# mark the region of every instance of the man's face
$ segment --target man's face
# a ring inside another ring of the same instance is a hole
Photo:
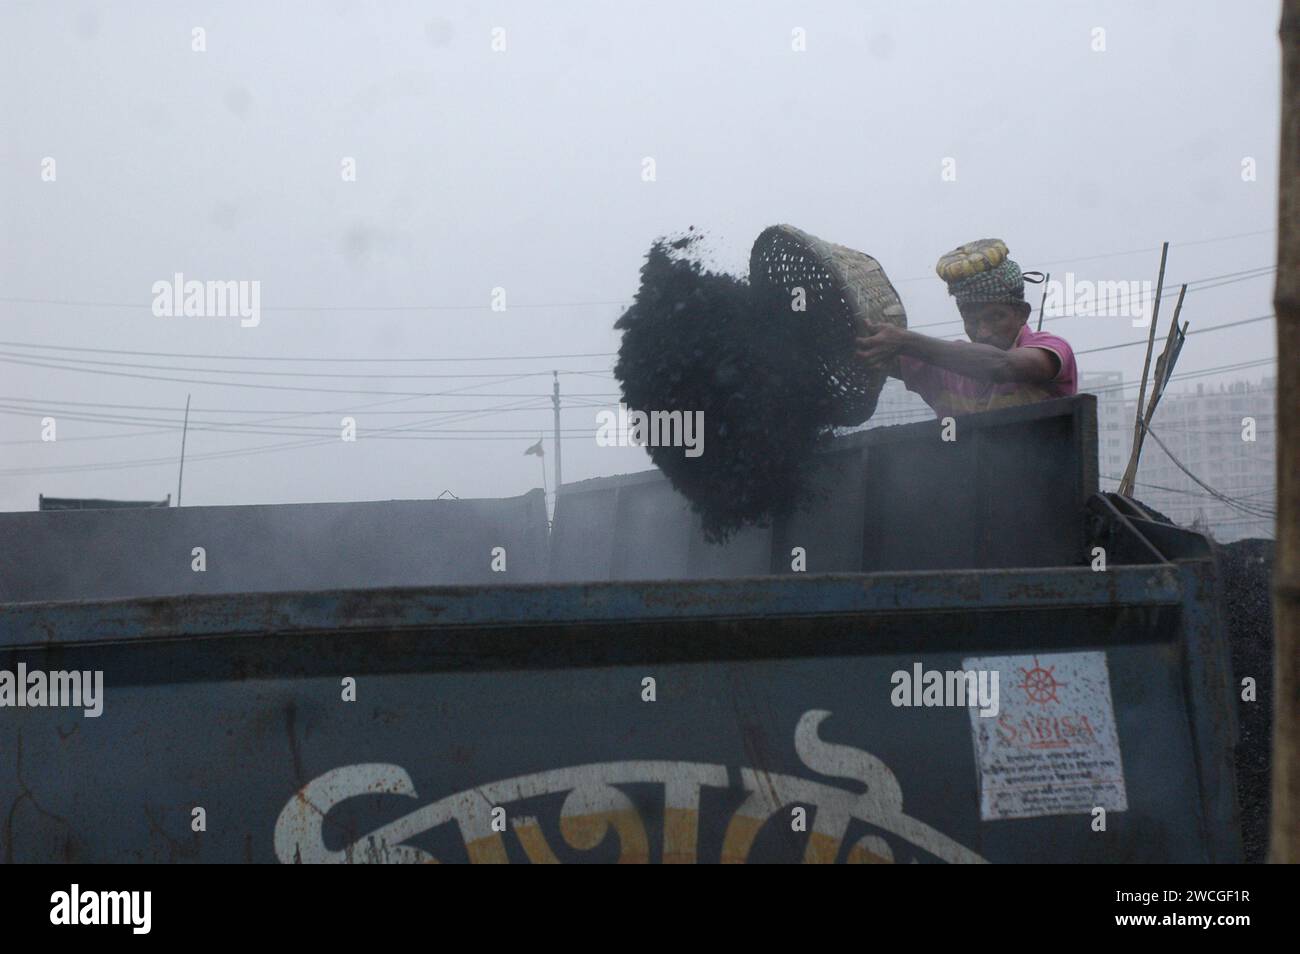
[[[965,331],[972,342],[990,345],[1008,351],[1013,345],[1028,314],[1022,304],[987,303],[967,305],[959,309],[965,326]]]

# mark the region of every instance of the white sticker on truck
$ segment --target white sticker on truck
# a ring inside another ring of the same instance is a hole
[[[1000,673],[1000,711],[996,717],[981,716],[977,707],[969,708],[976,759],[982,821],[1087,813],[1100,806],[1108,812],[1127,810],[1127,800],[1105,652],[1084,652],[1059,654],[971,658],[962,661],[966,671],[990,670]]]

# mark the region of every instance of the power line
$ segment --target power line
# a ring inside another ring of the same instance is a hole
[[[1258,462],[1260,456],[1270,457],[1273,455],[1245,455],[1238,453],[1232,453],[1225,455],[1206,456],[1199,459],[1186,461],[1186,466],[1198,468],[1203,471],[1210,466],[1216,469],[1222,469],[1219,465],[1227,463],[1248,463],[1252,461]],[[1186,455],[1190,454],[1194,449],[1203,449],[1203,446],[1198,448],[1193,442],[1184,441],[1180,451]],[[1148,467],[1160,468],[1169,466],[1152,459]],[[1247,468],[1243,471],[1229,476],[1246,476],[1251,470]],[[1244,443],[1237,439],[1236,444]]]
[[[344,409],[337,409],[319,413],[329,413],[333,414],[346,413],[356,414],[360,410],[375,413],[386,413],[372,410],[372,409],[389,405],[401,403],[412,400],[412,397],[396,397]],[[507,375],[495,381],[466,385],[452,390],[458,396],[478,396],[465,394],[491,384],[509,383],[515,377]],[[475,413],[470,409],[457,409],[453,411],[438,412],[454,414],[443,422],[448,423],[482,417],[485,413]],[[295,410],[274,416],[261,418],[260,422],[253,423],[268,423],[280,420],[290,420],[313,415]],[[535,399],[515,400],[508,404],[497,406],[501,410],[514,409]],[[162,433],[170,429],[165,427],[142,432],[136,434]],[[96,406],[87,402],[52,402],[56,403],[66,403],[81,406]],[[272,413],[265,409],[257,412],[263,414]],[[176,410],[173,408],[162,408],[166,410]],[[488,411],[497,410],[489,407]],[[21,401],[27,399],[17,399]]]
[[[549,396],[534,396],[536,400],[546,402],[520,408],[517,403],[475,408],[390,410],[373,410],[369,408],[411,399],[407,397],[365,405],[316,410],[303,408],[274,409],[266,408],[194,408],[191,415],[214,414],[283,414],[303,417],[342,414],[356,414],[363,410],[369,415],[458,415],[473,411],[514,412],[540,410],[550,410]],[[69,416],[67,411],[58,411],[58,407],[82,407],[181,412],[180,406],[149,404],[118,404],[20,396],[0,396],[0,403],[38,405],[33,408],[14,408],[15,413],[37,414],[45,411]],[[1272,357],[1211,367],[1199,370],[1175,373],[1170,380],[1182,380],[1247,369],[1275,363],[1276,359]],[[927,415],[933,413],[928,407],[919,405],[915,408],[897,409],[873,415],[872,421],[915,415]],[[1136,388],[1138,382],[1120,382],[1083,389],[1082,393],[1099,394]],[[562,411],[608,406],[608,402],[567,399]],[[156,418],[144,418],[128,415],[101,415],[115,418],[123,422],[163,422]],[[491,396],[481,392],[474,394],[462,393],[470,388],[454,393],[456,397]],[[1276,389],[1259,387],[1246,394],[1269,393]],[[1168,392],[1172,398],[1196,397],[1178,392]],[[494,384],[514,380],[512,375]]]
[[[0,477],[34,476],[39,474],[128,469],[152,466],[175,466],[175,455],[169,457],[110,462],[99,464],[72,465],[0,470]],[[187,462],[251,456],[256,454],[330,445],[340,443],[338,437],[266,445],[198,455],[187,455]],[[524,434],[515,436],[436,436],[421,439],[437,441],[476,442],[523,441],[536,434],[536,428]],[[577,435],[561,436],[561,440],[573,440]],[[593,429],[588,436],[596,434]]]
[[[97,348],[45,344],[28,342],[0,341],[0,346],[11,347],[21,347],[105,354],[115,354],[152,357],[194,358],[216,360],[355,363],[440,362],[482,362],[516,360],[559,360],[614,357],[618,352],[533,355],[440,357],[303,357],[166,352]],[[574,371],[565,373],[587,373]]]
[[[926,405],[919,405],[913,408],[899,408],[877,412],[864,424],[843,430],[850,431],[859,427],[883,424],[888,425],[932,419],[934,412]],[[1185,380],[1247,369],[1275,363],[1275,357],[1212,367],[1194,371],[1182,372],[1171,375],[1170,380]],[[1106,392],[1127,390],[1139,387],[1137,382],[1119,382],[1121,383],[1086,388],[1080,387],[1079,393],[1089,393],[1099,395]],[[1196,394],[1185,394],[1171,391],[1166,393],[1169,399],[1197,398]],[[1274,390],[1270,388],[1255,388],[1249,394],[1262,393]]]
[[[277,415],[250,422],[237,422],[240,427],[268,425],[275,421],[325,415],[388,414],[422,414],[435,413],[452,415],[438,423],[446,424],[476,419],[496,413],[537,409],[536,397],[480,409],[468,408],[440,411],[429,411],[422,409],[411,411],[376,411],[371,409],[407,400],[412,398],[397,398],[353,407],[319,411],[294,411],[272,412],[266,408],[252,413]],[[163,434],[175,430],[175,419],[141,417],[137,415],[100,415],[90,416],[69,411],[57,410],[52,412],[66,419],[97,423],[128,425],[140,423],[156,423],[160,425],[149,430],[123,434],[67,438],[63,441],[114,439]],[[9,409],[0,411],[15,416],[29,416],[40,412],[36,409],[7,405]],[[220,430],[220,422],[200,422],[194,426],[209,425],[203,429]],[[82,407],[95,405],[91,402],[45,402],[50,403],[66,403]],[[0,442],[4,444],[49,443],[44,441],[18,441]],[[470,385],[458,391],[468,391],[483,385]],[[432,422],[427,419],[413,423],[418,425]],[[175,411],[173,407],[162,407],[156,409]],[[216,413],[211,409],[194,413]]]
[[[411,363],[497,361],[506,360],[561,360],[579,358],[616,356],[617,352],[534,355],[429,358],[399,357],[390,358],[346,357],[309,357],[226,355],[146,351],[130,349],[112,349],[43,344],[30,342],[0,341],[0,346],[34,348],[92,353],[158,357],[192,358],[218,360],[350,363],[398,362]],[[1188,280],[1188,293],[1207,290],[1276,273],[1276,266],[1257,266],[1253,268]],[[911,330],[961,324],[961,318],[909,326]],[[1074,317],[1105,317],[1085,312],[1050,315],[1044,321],[1061,320]],[[1125,304],[1131,307],[1148,303],[1154,295],[1124,297]],[[1168,283],[1172,288],[1182,283]]]
[[[0,476],[33,476],[37,474],[127,469],[154,466],[172,462],[170,458],[150,458],[106,463],[28,468],[16,468],[0,472]],[[190,456],[190,461],[220,459],[338,444],[339,439],[332,430],[331,437],[266,445]],[[522,437],[440,436],[427,438],[415,437],[405,439],[416,439],[454,441],[519,441]],[[417,421],[410,424],[364,432],[364,436],[375,437],[409,430],[429,421]],[[469,420],[485,416],[491,412],[466,413],[459,418],[453,418],[452,422]],[[468,385],[452,393],[467,391],[485,385]],[[513,403],[517,405],[536,400],[534,395]],[[562,441],[572,439],[571,435],[561,437]],[[396,403],[391,399],[377,404]],[[502,409],[512,409],[513,405],[505,405]],[[589,431],[585,436],[593,435],[595,431]]]
[[[263,435],[332,436],[338,434],[340,428],[328,426],[286,425],[228,422],[191,422],[188,430],[199,432]],[[413,436],[423,435],[464,434],[504,434],[525,437],[535,434],[537,428],[478,428],[472,429],[411,427],[402,431]],[[139,436],[153,436],[178,430],[174,424],[134,433],[90,436],[79,438],[62,438],[55,443],[64,443],[74,440],[119,440]],[[128,425],[134,422],[75,415],[64,415],[65,419],[93,423]],[[394,439],[389,428],[373,431],[363,430],[358,433],[362,438]],[[589,427],[562,428],[562,433],[594,434],[596,429]],[[52,443],[36,439],[0,442],[5,445],[38,444]],[[24,413],[0,406],[0,413]],[[539,407],[529,410],[547,410]]]
[[[1276,512],[1259,512],[1221,493],[1210,486],[1189,470],[1168,448],[1149,425],[1144,424],[1143,428],[1153,439],[1175,465],[1199,486],[1221,501],[1242,512],[1256,517],[1276,517]]]
[[[1034,267],[1055,265],[1140,254],[1148,254],[1160,251],[1161,245],[1142,248],[1046,260],[1033,260]],[[1171,247],[1187,247],[1221,242],[1267,234],[1276,234],[1276,227],[1255,231],[1182,242],[1170,242]],[[926,275],[899,279],[894,284],[922,281],[933,281],[938,276]]]
[[[275,414],[286,414],[306,416],[340,414],[354,414],[365,408],[368,416],[379,415],[460,414],[474,408],[440,409],[421,408],[406,410],[367,410],[373,406],[397,402],[386,401],[347,408],[316,410],[299,408],[291,409],[247,408],[196,408],[190,413]],[[0,396],[0,402],[21,403],[32,403],[43,407],[60,405],[137,410],[182,411],[181,407],[164,405],[111,404],[107,403],[6,396]],[[508,410],[525,411],[533,408],[508,405],[489,406],[480,410]],[[549,400],[546,405],[536,405],[550,410]],[[457,396],[472,397],[477,395],[465,394]],[[37,413],[37,409],[32,409],[31,413]]]
[[[259,306],[259,312],[409,312],[432,311],[473,311],[492,310],[491,302],[484,304],[427,304],[405,305],[313,305]],[[17,297],[0,297],[0,303],[45,305],[69,307],[120,309],[152,308],[153,300],[125,302],[115,301],[97,301]],[[534,310],[589,307],[627,306],[627,300],[607,300],[546,303],[512,304],[505,310]]]
[[[1185,283],[1166,283],[1166,287],[1176,287],[1180,284],[1188,284],[1188,294],[1209,290],[1269,275],[1276,272],[1276,266],[1261,266],[1253,269],[1190,280]],[[1129,310],[1143,307],[1154,300],[1154,290],[1136,295],[1123,295],[1107,296],[1106,301],[1113,301]],[[1087,317],[1114,317],[1103,313],[1089,312],[1052,313],[1044,318],[1044,322]],[[909,325],[907,330],[915,330],[963,324],[963,319],[959,318],[916,325]],[[1131,315],[1120,315],[1116,317],[1140,317]]]
[[[1234,371],[1245,370],[1275,363],[1277,359],[1273,357],[1217,366],[1193,371],[1179,372],[1170,376],[1170,380],[1186,380]],[[1100,394],[1112,391],[1121,391],[1138,388],[1138,382],[1120,382],[1118,383],[1085,388],[1081,386],[1078,393]],[[1194,397],[1199,395],[1169,391],[1165,393],[1169,399]],[[895,411],[883,412],[887,415],[912,413],[912,409],[900,409]],[[1249,393],[1266,392],[1274,389],[1259,388]],[[917,407],[917,412],[929,411],[928,407]],[[878,415],[870,420],[875,420]]]
[[[473,311],[491,309],[491,302],[471,304],[359,305],[291,305],[262,307],[260,311],[275,312],[363,312]],[[152,308],[152,300],[127,302],[80,300],[3,296],[0,303],[46,305],[94,308]],[[518,304],[510,305],[509,309],[548,309],[615,306],[626,308],[631,299]],[[1146,253],[1158,251],[1158,247],[1144,248],[1036,261],[1035,265],[1044,266]],[[1212,244],[1277,232],[1275,227],[1255,231],[1182,242],[1170,242],[1171,246],[1178,247]],[[894,284],[920,281],[934,281],[936,276],[927,275],[898,279]]]
[[[1197,371],[1175,373],[1170,376],[1170,380],[1183,380],[1228,372],[1248,369],[1276,363],[1276,357],[1265,358],[1214,367]],[[1100,386],[1088,389],[1087,393],[1093,393],[1097,394],[1117,390],[1122,391],[1139,387],[1139,382],[1134,381]],[[1169,398],[1198,397],[1203,395],[1191,395],[1178,392],[1165,392]],[[1259,390],[1274,390],[1262,388]]]
[[[1196,328],[1186,332],[1189,336],[1194,334],[1205,333],[1248,324],[1261,321],[1273,319],[1275,315],[1269,314],[1227,323]],[[1076,351],[1075,355],[1094,353],[1139,345],[1147,345],[1147,341],[1142,339],[1111,345],[1098,347]]]
[[[1199,493],[1195,491],[1142,481],[1134,481],[1135,485],[1142,486],[1167,492],[1185,495],[1208,500],[1219,500],[1209,493]],[[1112,481],[1118,483],[1121,479],[1104,474],[1100,479]],[[1275,491],[1261,491],[1258,493],[1269,493]],[[1246,496],[1238,499],[1247,500]],[[1259,494],[1252,494],[1247,496],[1256,496]]]
[[[1241,431],[1241,423],[1228,424],[1216,429],[1192,428],[1189,422],[1171,421],[1164,421],[1161,427],[1167,431],[1172,429],[1183,435],[1195,435],[1213,437],[1230,438]],[[1277,430],[1266,430],[1257,428],[1255,433],[1261,437],[1270,436],[1275,436]]]
[[[210,374],[228,374],[258,376],[383,379],[400,378],[437,379],[499,378],[503,372],[443,373],[428,373],[406,374],[380,370],[373,373],[266,371],[242,369],[204,368],[107,361],[84,358],[56,358],[39,355],[34,356],[0,351],[0,359],[7,357],[27,358],[34,357],[112,368],[139,368],[153,370],[191,372]],[[518,378],[548,376],[556,373],[566,375],[580,373],[571,370],[514,372],[511,377]],[[71,366],[68,370],[81,370]]]
[[[300,387],[287,385],[259,384],[244,382],[220,381],[152,375],[92,368],[72,367],[64,365],[13,358],[0,358],[0,362],[58,370],[136,379],[207,385],[217,387],[232,387],[317,393],[358,394],[397,396],[428,397],[447,396],[456,392],[422,392],[341,388]],[[485,394],[478,396],[506,397],[544,396],[513,393]],[[612,392],[596,393],[587,392],[585,396],[611,396]]]

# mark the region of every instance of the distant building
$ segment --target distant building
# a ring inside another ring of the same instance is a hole
[[[903,424],[934,419],[934,413],[919,395],[906,389],[904,383],[899,379],[890,377],[886,382],[880,393],[875,411],[872,416],[866,423],[866,428]]]
[[[1155,413],[1150,430],[1166,444],[1177,463],[1150,437],[1145,441],[1133,495],[1181,525],[1207,531],[1220,542],[1273,535],[1276,504],[1276,379],[1268,376],[1258,383],[1237,381],[1216,386],[1197,385],[1195,390],[1167,391]],[[1124,472],[1132,443],[1137,401],[1131,385],[1126,394],[1119,373],[1084,374],[1080,390],[1098,395],[1099,464],[1102,490],[1115,490]],[[1216,496],[1185,473],[1184,467],[1225,499]]]
[[[1097,395],[1098,463],[1102,489],[1115,490],[1126,467],[1131,446],[1134,421],[1133,402],[1124,403],[1123,374],[1118,372],[1083,373],[1079,391]]]
[[[39,497],[38,511],[45,511],[131,508],[164,508],[170,506],[170,493],[164,501],[125,501],[96,498],[63,498],[47,497],[41,493]]]

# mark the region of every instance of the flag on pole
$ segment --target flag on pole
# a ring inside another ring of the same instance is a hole
[[[532,455],[544,457],[543,438],[539,437],[538,441],[524,451],[524,455]]]

